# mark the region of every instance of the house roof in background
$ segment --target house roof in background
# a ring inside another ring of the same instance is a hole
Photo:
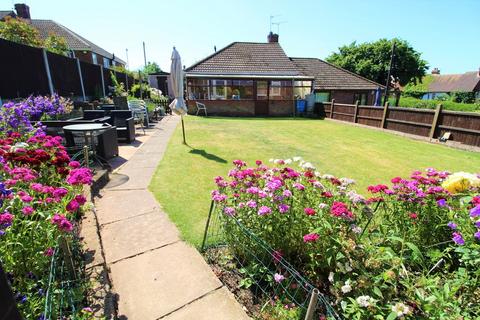
[[[433,75],[433,81],[429,84],[428,89],[429,92],[472,92],[478,85],[480,89],[480,77],[477,71],[473,71],[460,74]]]
[[[0,10],[0,20],[2,20],[6,18],[4,17],[11,16],[9,17],[15,18],[16,16],[15,12],[12,10]]]
[[[64,26],[52,20],[32,19],[31,23],[39,32],[41,38],[46,39],[50,33],[53,33],[64,38],[67,42],[68,46],[73,50],[80,50],[91,51],[95,53],[113,60],[113,55],[104,49],[95,44],[76,33]],[[115,61],[124,64],[126,62],[115,56]]]
[[[229,45],[193,65],[186,69],[187,73],[191,74],[220,75],[224,76],[233,75],[238,76],[242,75],[249,76],[283,76],[302,77],[303,75],[288,57],[278,43],[233,42]]]
[[[306,75],[315,76],[315,89],[324,90],[374,90],[380,87],[385,88],[382,85],[351,72],[336,66],[317,58],[290,58],[297,67]]]

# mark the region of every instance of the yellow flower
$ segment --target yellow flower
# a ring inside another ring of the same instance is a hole
[[[471,187],[480,187],[480,179],[475,175],[470,173],[462,172],[457,172],[447,177],[448,178],[442,183],[442,187],[448,191],[453,194],[458,193],[465,191]]]

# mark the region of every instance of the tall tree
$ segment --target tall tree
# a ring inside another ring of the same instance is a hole
[[[326,58],[328,62],[358,74],[366,78],[382,84],[386,84],[390,61],[392,44],[395,40],[395,51],[391,75],[403,86],[410,82],[416,82],[421,80],[428,68],[427,62],[421,58],[421,54],[412,48],[407,41],[396,38],[391,40],[383,39],[373,42],[357,44],[356,42],[340,47],[338,52],[332,54]]]
[[[39,31],[22,19],[16,18],[6,17],[5,22],[0,22],[0,38],[26,45],[38,47],[42,47],[42,42],[39,36]]]
[[[156,62],[147,62],[147,65],[142,69],[142,73],[147,74],[149,74],[159,72],[162,70]]]

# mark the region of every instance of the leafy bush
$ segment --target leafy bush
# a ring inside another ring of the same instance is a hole
[[[115,72],[110,72],[111,79],[113,84],[113,90],[114,88],[113,95],[116,97],[127,96],[127,93],[125,89],[124,84],[123,82],[118,82],[118,81],[114,73]]]
[[[399,103],[399,107],[411,108],[434,109],[441,103],[445,110],[459,111],[472,112],[476,112],[480,111],[480,102],[475,103],[471,104],[463,103],[459,103],[448,100],[447,101],[429,100],[418,99],[411,97],[401,97]],[[395,99],[390,97],[389,101],[391,106],[395,104]]]
[[[42,47],[42,42],[40,38],[38,30],[20,18],[12,18],[8,16],[5,18],[5,22],[0,22],[0,37],[7,40],[22,44],[37,47]]]
[[[470,319],[480,316],[480,306],[478,299],[480,276],[480,177],[464,173],[451,174],[430,169],[415,172],[407,179],[399,177],[392,178],[391,185],[373,185],[367,188],[372,197],[366,198],[351,189],[354,180],[317,173],[313,165],[296,158],[300,166],[297,170],[289,166],[296,161],[276,159],[274,167],[269,167],[258,161],[256,167],[249,167],[241,160],[234,161],[235,167],[228,174],[228,178],[218,177],[214,179],[219,189],[212,191],[212,199],[216,202],[225,226],[226,242],[239,258],[245,257],[244,248],[255,249],[253,244],[236,242],[243,237],[233,221],[237,220],[275,249],[278,254],[271,259],[285,259],[293,264],[321,289],[332,297],[334,307],[348,319],[393,319],[397,318],[420,319]],[[277,264],[276,274],[288,276]]]
[[[48,37],[45,39],[44,43],[44,47],[49,51],[57,54],[64,55],[66,56],[70,50],[67,42],[66,39],[53,33],[50,33]]]
[[[141,86],[140,85],[139,83],[136,84],[132,86],[130,90],[132,95],[137,98],[140,98],[141,96],[141,88],[143,92],[143,98],[150,98],[151,90],[147,83],[143,82]]]

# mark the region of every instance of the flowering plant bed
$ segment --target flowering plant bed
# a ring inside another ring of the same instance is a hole
[[[284,285],[269,295],[278,297],[283,305],[291,303],[289,279],[291,274],[279,261],[287,261],[325,295],[336,312],[349,319],[390,319],[400,318],[423,319],[470,319],[480,316],[479,292],[480,266],[480,178],[475,174],[442,172],[431,169],[413,172],[409,178],[394,177],[389,185],[373,185],[368,188],[370,197],[366,198],[352,189],[353,180],[319,173],[312,164],[297,159],[274,160],[274,166],[268,166],[259,161],[252,167],[238,159],[226,178],[220,177],[214,178],[218,188],[212,192],[222,231],[221,241],[226,243],[232,255],[250,270],[250,279],[274,274],[272,278],[262,280]],[[247,241],[238,228],[239,223],[275,251],[269,258],[269,273],[255,271],[256,258],[263,252],[255,242]]]
[[[51,109],[47,105],[53,101],[55,112],[65,109],[61,98],[29,98],[26,102],[5,104],[0,113],[0,125],[3,129],[0,133],[0,259],[13,290],[18,307],[23,316],[29,319],[66,318],[88,318],[91,311],[80,308],[84,300],[85,283],[81,281],[81,252],[79,243],[75,233],[76,223],[87,200],[83,194],[83,186],[92,183],[92,175],[89,169],[80,167],[78,162],[72,161],[61,144],[61,137],[46,136],[40,128],[34,128],[30,121],[31,117],[42,118],[43,113]]]

